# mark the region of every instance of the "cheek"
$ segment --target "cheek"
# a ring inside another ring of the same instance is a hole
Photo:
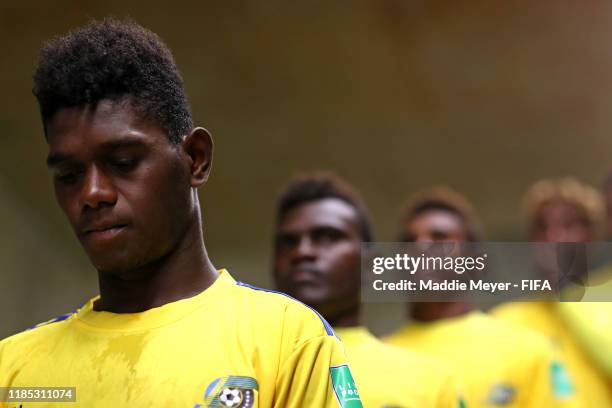
[[[577,228],[577,232],[575,234],[575,240],[578,241],[586,241],[591,240],[594,236],[595,235],[593,231],[588,227],[583,225],[581,225]]]
[[[139,206],[153,215],[159,211],[166,212],[172,212],[175,217],[180,216],[179,212],[183,213],[187,208],[190,198],[191,191],[188,180],[179,164],[169,160],[165,160],[165,167],[157,163],[144,170],[142,175],[138,181],[138,189],[135,189],[130,195],[130,191],[126,191],[126,196],[131,196],[131,199]]]
[[[176,231],[182,230],[185,223],[187,208],[182,199],[170,191],[164,193],[161,188],[148,194],[145,193],[132,195],[126,194],[125,200],[130,209],[131,214],[140,227],[148,231],[153,234],[159,234],[156,238],[170,237],[176,235]]]
[[[285,257],[281,255],[277,255],[274,259],[274,276],[277,281],[285,281],[288,275],[287,271],[288,267],[288,263]]]
[[[330,278],[337,286],[344,286],[355,281],[359,281],[360,265],[360,251],[352,246],[347,245],[336,249],[333,253],[330,253],[329,262],[330,271],[332,271]]]
[[[64,213],[68,219],[71,225],[76,225],[75,224],[78,219],[80,209],[78,204],[78,200],[72,197],[70,193],[64,189],[59,189],[56,187],[54,187],[55,195],[56,200],[60,208]]]

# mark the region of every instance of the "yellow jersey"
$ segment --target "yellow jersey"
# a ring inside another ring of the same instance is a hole
[[[215,282],[200,294],[139,313],[118,314],[93,310],[94,298],[78,311],[3,340],[0,344],[0,387],[76,387],[76,402],[63,404],[49,402],[35,403],[36,407],[64,406],[78,408],[138,407],[191,408],[218,407],[242,408],[257,407],[341,407],[358,408],[362,406],[340,342],[327,322],[313,310],[285,295],[256,288],[234,280],[227,271],[222,271]],[[19,402],[0,403],[0,407],[19,407]]]
[[[384,339],[391,344],[432,355],[442,360],[457,372],[463,396],[470,408],[479,407],[534,408],[576,406],[572,389],[563,366],[559,363],[553,360],[552,349],[544,338],[526,330],[512,327],[480,312],[475,311],[459,317],[444,319],[429,323],[414,322],[410,323]]]
[[[557,351],[560,359],[565,362],[575,386],[577,398],[582,401],[582,406],[592,408],[605,408],[612,407],[612,397],[606,377],[585,353],[569,327],[562,319],[558,309],[562,305],[549,302],[510,302],[497,307],[491,313],[495,316],[505,321],[535,330],[545,335],[551,342]]]
[[[569,328],[581,347],[597,366],[608,383],[612,377],[612,344],[612,302],[561,302],[557,307],[562,320]]]
[[[435,359],[395,347],[384,343],[376,338],[364,327],[347,327],[333,329],[342,341],[364,405],[369,408],[382,408],[386,407],[403,408],[457,408],[462,407],[455,378],[449,368]]]

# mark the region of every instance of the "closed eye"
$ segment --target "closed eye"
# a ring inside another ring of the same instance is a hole
[[[327,227],[320,227],[322,228],[317,228],[312,231],[312,240],[316,243],[332,243],[340,240],[346,237],[345,233],[335,228]]]
[[[136,168],[140,161],[139,159],[131,158],[113,158],[109,160],[109,166],[113,169],[117,171],[125,173],[133,170]]]
[[[77,182],[79,177],[83,174],[83,170],[79,167],[67,166],[61,166],[53,169],[54,177],[55,181],[63,185],[69,185],[73,184]]]
[[[289,249],[295,247],[298,243],[298,237],[294,235],[286,234],[279,234],[276,238],[275,243],[277,250]]]
[[[66,185],[74,184],[76,182],[77,178],[77,177],[76,173],[65,173],[67,174],[55,175],[55,180],[60,183]]]

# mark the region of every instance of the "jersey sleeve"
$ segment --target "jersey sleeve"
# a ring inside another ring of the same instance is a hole
[[[287,408],[308,406],[317,407],[350,408],[362,408],[362,404],[351,372],[346,360],[341,343],[334,335],[323,335],[308,340],[297,346],[281,367],[277,382],[277,398],[274,406],[278,408]]]
[[[608,351],[612,349],[612,303],[602,302],[587,302],[583,303],[575,302],[563,302],[558,304],[559,313],[564,322],[569,326],[578,341],[583,348],[593,360],[607,375],[612,376],[612,354]]]

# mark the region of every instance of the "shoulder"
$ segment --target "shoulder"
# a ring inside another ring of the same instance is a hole
[[[487,332],[491,335],[485,341],[490,344],[493,343],[497,344],[497,349],[503,352],[509,361],[514,361],[519,365],[530,360],[533,364],[547,363],[553,358],[553,346],[546,336],[522,325],[515,325],[504,319],[497,319],[490,316],[482,315],[482,328],[483,332],[486,323]]]
[[[513,302],[498,306],[491,311],[491,315],[499,324],[509,328],[505,330],[516,330],[522,332],[526,342],[536,343],[543,340],[550,347],[549,336],[559,332],[560,321],[551,308],[550,304],[539,302]]]
[[[371,346],[370,351],[372,357],[380,362],[380,358],[385,361],[385,366],[392,367],[396,367],[405,370],[409,367],[412,372],[418,372],[420,376],[424,376],[432,378],[450,375],[450,369],[440,360],[435,357],[426,354],[415,352],[410,349],[397,346],[392,343],[386,343],[377,339]]]
[[[400,349],[405,350],[404,345],[405,347],[406,340],[405,340],[407,336],[406,333],[408,330],[408,326],[406,323],[405,325],[391,333],[386,335],[381,338],[382,342],[389,345],[393,347],[402,348]]]
[[[489,313],[494,317],[519,323],[519,322],[526,321],[533,317],[533,313],[539,313],[538,309],[534,303],[526,302],[507,302],[493,308]]]
[[[243,300],[243,303],[248,312],[254,314],[260,319],[276,322],[282,322],[284,332],[289,333],[293,332],[301,337],[305,340],[310,337],[325,336],[335,336],[334,332],[330,324],[315,310],[284,293],[251,285],[240,281],[236,281],[236,291]]]
[[[493,316],[482,313],[480,313],[472,319],[472,328],[476,331],[488,332],[502,343],[517,343],[517,341],[521,341],[535,343],[539,343],[544,342],[545,337],[530,329],[518,325],[510,324],[504,319],[500,319]]]
[[[319,361],[326,360],[331,365],[337,365],[346,364],[343,348],[330,325],[317,311],[281,292],[261,288],[238,281],[233,294],[233,299],[239,299],[242,327],[250,327],[250,342],[254,342],[260,347],[268,347],[278,354],[278,360],[283,370],[293,371],[299,366],[306,364],[315,364]]]
[[[38,324],[24,331],[8,337],[0,341],[0,358],[3,355],[10,355],[15,353],[6,350],[13,350],[16,352],[22,349],[30,349],[38,344],[48,344],[50,339],[59,336],[62,332],[69,324],[74,317],[75,313],[71,312],[52,319],[48,321]]]
[[[442,383],[448,380],[452,375],[452,371],[449,366],[439,359],[433,356],[416,352],[408,349],[380,342],[381,348],[384,352],[388,360],[394,361],[393,365],[404,370],[408,368],[412,371],[418,373],[419,377],[426,380],[425,383]]]

